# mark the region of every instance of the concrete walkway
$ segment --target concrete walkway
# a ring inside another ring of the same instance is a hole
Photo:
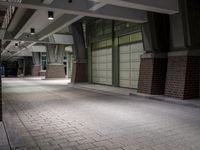
[[[105,94],[93,91],[77,89],[69,86],[67,80],[41,80],[38,78],[13,78],[8,79],[3,79],[4,123],[5,123],[11,147],[17,150],[57,150],[61,149],[68,150],[200,150],[200,108],[157,101],[153,101],[145,98]]]
[[[5,130],[4,126],[2,122],[0,122],[0,150],[10,150],[10,148],[7,136]]]
[[[142,97],[151,100],[155,100],[160,101],[172,103],[189,106],[194,107],[199,107],[200,109],[200,100],[199,98],[190,100],[182,100],[170,97],[167,97],[163,95],[152,95],[140,93],[139,92],[138,94],[136,89],[123,88],[110,86],[105,85],[93,84],[86,83],[76,84],[71,84],[70,82],[70,86],[78,89],[87,90],[100,93],[106,93],[110,95],[121,95],[125,96]]]

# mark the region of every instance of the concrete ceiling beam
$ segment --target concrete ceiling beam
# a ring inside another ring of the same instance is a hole
[[[127,8],[137,9],[140,10],[154,12],[168,14],[173,14],[178,13],[179,9],[178,2],[178,0],[145,0],[89,0],[95,2],[100,2],[111,5],[124,7]]]

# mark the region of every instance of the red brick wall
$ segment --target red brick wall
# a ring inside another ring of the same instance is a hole
[[[52,64],[48,65],[46,72],[46,78],[65,78],[65,76],[64,65],[60,64],[56,65],[58,64],[53,65],[55,64]]]
[[[169,57],[168,62],[167,73],[165,91],[165,95],[168,96],[177,98],[182,99],[189,99],[199,97],[199,57],[196,57],[180,56],[178,57]]]
[[[143,58],[141,59],[140,68],[139,78],[138,87],[138,92],[141,93],[151,94],[152,79],[153,73],[153,64],[154,60],[151,58]]]
[[[39,76],[40,68],[40,66],[37,66],[33,65],[32,68],[32,76]]]
[[[156,94],[161,95],[159,94],[164,94],[165,88],[166,75],[167,67],[167,58],[155,58],[154,61],[153,75],[152,84],[152,94]]]
[[[141,59],[140,72],[139,78],[138,91],[139,93],[154,94],[163,94],[164,92],[165,82],[167,63],[167,59],[165,58],[143,58]]]
[[[200,75],[199,71],[200,67],[200,57],[188,57],[187,70],[186,74],[185,87],[185,92],[184,99],[188,99],[192,98],[199,97],[199,83]]]

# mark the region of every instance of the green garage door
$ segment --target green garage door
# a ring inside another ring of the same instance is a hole
[[[133,88],[137,88],[138,86],[139,73],[140,65],[140,57],[143,53],[143,44],[142,42],[138,42],[138,43],[127,44],[119,46],[119,61],[120,59],[119,66],[119,86],[122,87]]]
[[[105,49],[93,50],[92,53],[92,77],[93,83],[103,84],[108,85],[112,85],[112,48],[103,48]]]

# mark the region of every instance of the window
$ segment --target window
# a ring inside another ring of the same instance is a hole
[[[47,54],[44,52],[42,52],[41,55],[41,70],[46,70],[47,66]]]

